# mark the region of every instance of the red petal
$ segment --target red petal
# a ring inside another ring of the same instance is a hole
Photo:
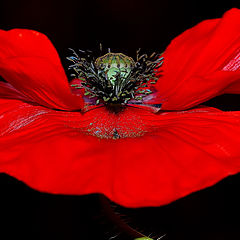
[[[80,109],[83,103],[82,98],[81,97],[72,95],[70,89],[67,79],[56,50],[46,36],[35,31],[20,29],[16,29],[9,31],[0,30],[0,75],[16,89],[24,95],[31,101],[48,107],[69,110]]]
[[[14,99],[18,99],[26,102],[29,101],[30,101],[30,99],[22,93],[16,89],[10,84],[5,82],[0,81],[0,97],[3,98]]]
[[[211,108],[201,108],[190,111],[175,112],[155,114],[135,108],[128,108],[120,114],[113,117],[103,108],[96,109],[83,114],[75,112],[67,113],[34,106],[15,100],[1,100],[0,130],[0,171],[7,173],[26,183],[30,186],[38,190],[51,193],[66,194],[76,194],[103,193],[116,202],[128,207],[157,206],[171,202],[192,192],[212,185],[226,176],[237,173],[240,169],[240,153],[239,149],[240,143],[240,112],[224,112]],[[117,140],[109,139],[102,139],[92,136],[92,128],[108,131],[103,128],[118,128],[119,133],[130,133],[131,123],[135,126],[139,125],[142,129],[132,128],[136,133],[143,131],[138,137],[122,138]],[[118,122],[112,119],[120,118]]]
[[[196,26],[186,31],[172,41],[164,53],[164,62],[163,67],[159,69],[163,71],[163,76],[159,78],[158,83],[159,99],[163,104],[162,109],[169,110],[177,110],[186,109],[197,105],[211,98],[224,93],[240,93],[240,10],[236,9],[232,9],[225,13],[225,15],[220,19],[207,20],[202,22]]]

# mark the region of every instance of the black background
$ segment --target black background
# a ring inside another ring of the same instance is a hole
[[[134,56],[137,48],[141,47],[146,52],[153,51],[162,52],[169,43],[171,39],[190,27],[205,19],[219,17],[227,10],[233,7],[240,7],[240,0],[219,1],[215,0],[202,1],[172,0],[146,1],[142,0],[100,1],[75,1],[71,0],[65,1],[0,1],[0,28],[7,30],[13,28],[27,28],[36,30],[44,33],[51,39],[58,51],[65,67],[66,63],[65,57],[69,55],[68,48],[95,49],[101,42],[105,48],[110,47],[113,52],[119,51],[129,55]],[[97,195],[85,196],[59,196],[40,193],[29,188],[22,183],[2,173],[0,177],[0,217],[2,221],[0,225],[0,239],[13,239],[17,238],[32,239],[62,239],[66,240],[77,239],[91,240],[96,239],[109,239],[117,234],[115,229],[107,223],[101,211]],[[152,236],[159,236],[166,233],[164,240],[184,240],[188,239],[195,240],[223,240],[240,239],[240,193],[240,174],[228,178],[210,188],[192,194],[169,205],[157,208],[127,209],[116,205],[116,210],[123,214],[129,223],[146,234],[152,233]],[[240,96],[229,95],[216,98],[206,103],[224,110],[239,110]],[[124,239],[119,236],[113,239]]]

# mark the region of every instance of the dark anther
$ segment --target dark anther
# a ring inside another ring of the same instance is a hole
[[[96,58],[91,51],[84,51],[80,50],[80,52],[83,57],[79,57],[75,51],[71,49],[74,56],[68,58],[73,64],[68,67],[74,71],[75,76],[81,80],[81,88],[84,88],[86,95],[90,98],[97,98],[96,104],[101,103],[108,105],[119,105],[117,106],[126,105],[131,100],[142,102],[146,96],[152,93],[148,88],[158,80],[155,75],[156,71],[163,63],[163,58],[158,54],[154,53],[149,56],[146,54],[139,56],[139,49],[137,52],[136,61],[129,57],[121,53],[113,53],[109,51],[107,54]],[[120,109],[123,107],[116,107],[108,106],[112,109]],[[119,110],[113,110],[113,112],[118,112]]]

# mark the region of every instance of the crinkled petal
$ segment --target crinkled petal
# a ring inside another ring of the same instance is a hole
[[[84,103],[80,96],[74,96],[71,92],[66,76],[58,55],[54,47],[44,34],[42,34],[35,31],[22,29],[12,29],[14,30],[6,31],[0,30],[0,74],[9,84],[23,95],[27,97],[29,102],[34,102],[47,107],[68,110],[80,109]],[[0,93],[2,91],[0,85]],[[19,98],[16,95],[15,98]]]
[[[0,170],[23,181],[34,189],[45,192],[59,194],[76,194],[103,193],[114,201],[127,207],[157,206],[171,202],[190,193],[212,185],[226,176],[239,172],[240,168],[240,137],[240,112],[223,112],[213,108],[201,107],[193,110],[155,114],[141,109],[130,107],[112,117],[110,112],[103,108],[94,109],[84,114],[78,112],[66,113],[28,104],[17,100],[5,100],[0,101],[1,108],[0,119]],[[112,129],[117,130],[121,138],[117,139],[107,138]]]
[[[163,103],[162,109],[167,110],[183,110],[197,105],[218,95],[226,93],[240,93],[240,9],[230,9],[221,19],[206,20],[186,31],[174,39],[167,48],[164,54],[164,63],[159,73],[163,75],[159,78],[157,86],[158,90],[158,101]]]

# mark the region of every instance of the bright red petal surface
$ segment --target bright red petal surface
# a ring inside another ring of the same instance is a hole
[[[47,107],[67,110],[80,109],[84,105],[81,97],[72,95],[69,86],[65,73],[56,50],[46,36],[35,31],[20,29],[13,29],[15,30],[6,31],[0,30],[0,76],[1,76],[16,89],[28,98],[28,101],[34,102]],[[0,85],[0,93],[3,91]],[[19,98],[16,95],[15,98]]]
[[[160,70],[163,71],[163,76],[159,78],[157,86],[159,94],[158,101],[163,103],[162,109],[167,110],[183,110],[197,105],[211,98],[224,93],[240,93],[240,9],[232,9],[225,13],[222,19],[207,20],[186,31],[174,39],[167,48],[163,56],[165,58],[163,66]]]
[[[59,194],[76,194],[103,193],[116,202],[128,207],[157,206],[171,202],[192,192],[210,186],[226,176],[239,172],[240,168],[240,137],[240,112],[224,112],[211,108],[199,108],[194,110],[156,114],[139,109],[130,107],[118,115],[110,113],[104,108],[95,109],[83,114],[77,112],[67,113],[27,104],[17,100],[1,100],[0,130],[0,171],[11,175],[40,191]],[[111,129],[117,129],[122,138],[116,140],[105,138],[111,135]],[[102,139],[91,135],[103,136]]]
[[[31,100],[25,95],[21,92],[16,89],[10,84],[6,82],[0,81],[0,96],[1,96],[0,98],[15,99],[17,99],[27,102]]]

